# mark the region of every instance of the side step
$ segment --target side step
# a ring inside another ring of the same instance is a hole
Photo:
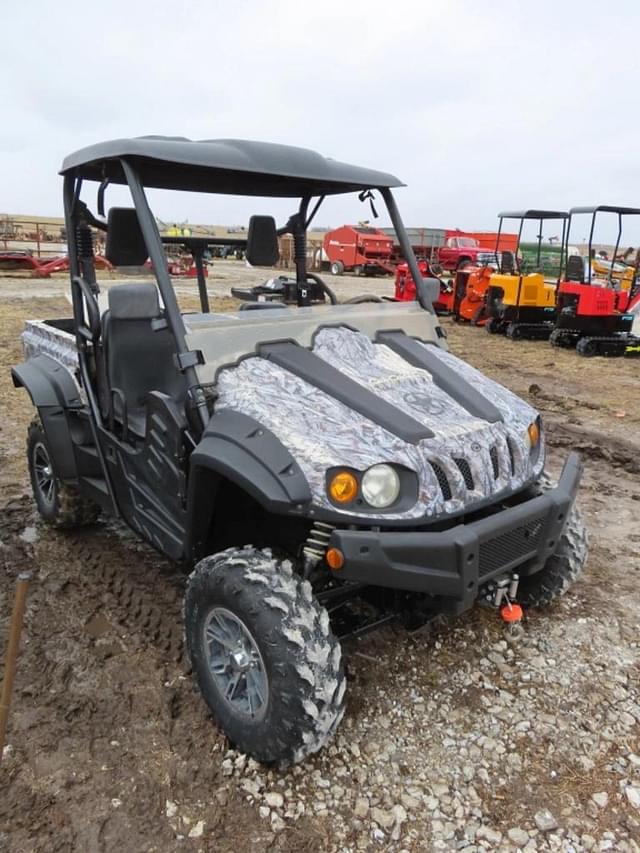
[[[77,468],[80,478],[87,477],[101,477],[102,471],[97,449],[94,444],[83,444],[74,446]]]
[[[112,512],[113,506],[106,482],[102,477],[95,477],[81,476],[78,481],[80,490],[82,494],[91,499],[101,506],[104,510]]]

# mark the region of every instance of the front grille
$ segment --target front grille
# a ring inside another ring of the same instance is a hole
[[[474,482],[471,470],[469,464],[465,458],[454,458],[453,460],[459,468],[464,480],[466,488],[470,491],[474,489]]]
[[[490,455],[492,466],[494,479],[498,479],[500,471],[499,468],[499,460],[497,448],[494,446],[490,448]]]
[[[479,574],[481,578],[511,564],[519,558],[527,556],[538,549],[544,526],[545,516],[541,516],[522,525],[497,536],[481,544],[479,550]]]
[[[451,500],[452,494],[449,482],[445,472],[436,462],[430,461],[430,464],[435,474],[439,484],[442,494],[444,500],[446,501]]]

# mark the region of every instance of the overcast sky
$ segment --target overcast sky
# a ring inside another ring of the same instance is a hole
[[[589,203],[640,204],[638,173],[640,3],[634,2],[519,0],[384,2],[257,0],[170,2],[162,0],[110,0],[106,3],[30,0],[12,3],[0,3],[2,110],[0,120],[0,212],[61,215],[61,179],[56,175],[65,154],[100,140],[153,133],[201,138],[238,137],[308,146],[334,158],[396,173],[408,186],[396,193],[406,225],[494,229],[499,209],[530,207],[564,208]],[[214,223],[245,223],[251,213],[265,210],[253,200],[208,196],[154,197],[155,212],[164,219]],[[370,215],[358,202],[340,200],[318,215],[318,223],[336,225]],[[624,233],[640,242],[640,224]],[[278,205],[278,219],[287,212]]]

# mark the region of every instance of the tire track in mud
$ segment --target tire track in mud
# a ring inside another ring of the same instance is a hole
[[[78,585],[86,614],[100,612],[107,608],[112,618],[141,646],[151,645],[166,663],[180,663],[183,659],[184,641],[182,611],[182,598],[187,575],[134,538],[128,541],[129,533],[113,524],[92,526],[70,533],[55,531],[37,521],[31,497],[25,496],[0,508],[0,536],[2,565],[8,579],[26,568],[33,568],[36,579],[38,568],[54,560],[65,564],[61,572],[58,566],[52,573],[54,592],[69,580]]]
[[[554,417],[546,413],[545,418],[545,423],[547,430],[547,444],[556,449],[575,450],[581,454],[585,462],[606,462],[612,466],[621,468],[629,474],[640,474],[640,457],[637,446],[634,442],[621,439],[600,431],[569,423],[564,419]]]
[[[110,530],[97,531],[92,529],[73,536],[69,541],[69,553],[87,587],[91,586],[99,599],[95,604],[100,609],[106,597],[106,603],[113,616],[121,626],[137,635],[137,640],[144,645],[150,644],[167,663],[178,663],[183,659],[184,641],[182,613],[182,595],[186,577],[144,546],[136,544],[132,547]]]

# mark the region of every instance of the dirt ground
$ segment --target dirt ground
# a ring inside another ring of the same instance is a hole
[[[449,675],[462,669],[482,671],[487,651],[501,641],[503,628],[485,611],[466,614],[450,630],[417,639],[390,629],[346,647],[350,701],[337,746],[308,761],[300,772],[265,772],[263,784],[308,804],[297,816],[277,821],[260,808],[261,798],[246,785],[244,762],[234,752],[231,772],[226,739],[217,731],[192,685],[182,654],[181,603],[183,577],[174,567],[115,523],[101,523],[80,533],[52,532],[38,522],[30,496],[24,451],[26,428],[33,414],[26,392],[13,389],[8,369],[21,359],[20,333],[25,319],[69,316],[65,280],[0,279],[0,572],[0,648],[4,648],[15,577],[22,569],[34,572],[0,784],[0,850],[54,853],[72,851],[313,851],[466,849],[510,849],[505,832],[519,823],[533,828],[531,849],[591,849],[560,836],[560,847],[542,839],[531,820],[532,807],[567,808],[567,823],[577,835],[615,841],[592,849],[640,849],[640,811],[622,794],[613,759],[595,760],[591,769],[572,769],[555,788],[551,768],[557,766],[548,749],[525,754],[527,782],[500,785],[499,772],[485,791],[477,784],[483,817],[469,816],[496,831],[495,845],[479,832],[473,845],[432,841],[441,829],[420,812],[408,818],[393,836],[352,817],[359,784],[376,803],[376,774],[387,774],[389,753],[369,754],[366,777],[359,778],[360,747],[344,760],[351,744],[384,739],[389,717],[409,688],[438,703],[440,696],[459,709],[446,725],[466,725],[481,733],[493,723],[492,710],[465,687],[465,703],[456,702]],[[542,343],[513,342],[444,320],[452,350],[530,401],[542,412],[547,430],[550,469],[557,473],[568,450],[579,449],[586,465],[581,502],[592,540],[588,570],[563,603],[547,613],[531,614],[526,627],[537,643],[547,643],[559,673],[572,671],[572,657],[589,668],[589,643],[606,665],[564,689],[550,678],[540,686],[548,713],[560,713],[561,697],[569,696],[571,729],[560,737],[580,739],[597,712],[590,703],[590,691],[606,697],[606,678],[615,671],[638,708],[640,597],[640,386],[638,361],[585,359]],[[427,786],[445,773],[441,737],[430,736],[431,720],[418,702],[407,719],[403,741],[412,773]],[[263,276],[238,264],[220,264],[208,283],[222,297],[235,280],[252,284]],[[638,719],[605,748],[638,757]],[[341,295],[373,290],[392,292],[391,280],[369,282],[345,277],[338,286]],[[321,776],[344,792],[332,794],[331,808],[312,807]],[[594,817],[584,804],[597,791],[610,791],[608,811]],[[191,306],[193,284],[179,285],[185,305]],[[580,630],[584,641],[577,652],[570,637]],[[414,778],[400,769],[399,791]]]

